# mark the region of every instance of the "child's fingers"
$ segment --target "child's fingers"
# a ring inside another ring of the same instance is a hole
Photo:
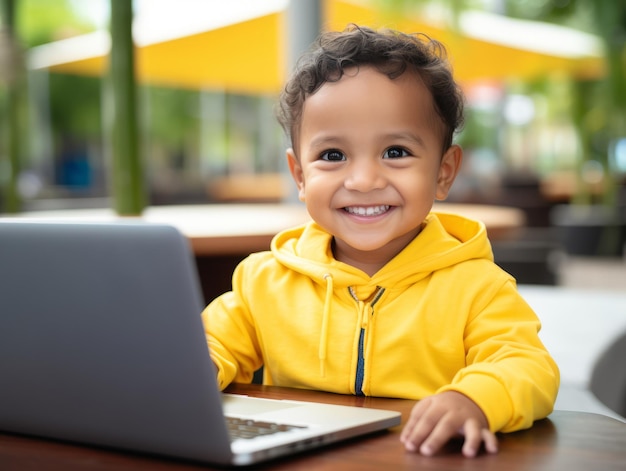
[[[482,444],[482,429],[480,424],[475,420],[471,419],[466,421],[463,428],[464,442],[462,450],[463,455],[467,457],[473,457],[477,455]]]
[[[486,429],[482,429],[483,441],[485,445],[485,448],[488,453],[498,453],[498,440],[495,434],[490,431],[491,430]]]
[[[485,428],[481,427],[480,423],[474,419],[470,419],[465,424],[463,433],[465,437],[462,452],[465,457],[473,457],[477,455],[482,444],[485,443],[485,448],[488,453],[496,453],[498,449],[497,438],[492,432]]]
[[[431,445],[424,448],[425,441],[431,439],[433,430],[439,426],[437,417],[435,417],[431,414],[427,414],[420,417],[411,430],[407,432],[403,441],[408,451],[419,451],[424,454],[433,454],[437,449]],[[435,450],[431,453],[428,452],[424,453],[424,450],[433,449]]]
[[[427,398],[415,404],[412,410],[409,418],[401,433],[400,439],[407,449],[411,451],[417,451],[417,446],[412,442],[411,438],[422,416],[427,409],[429,398]]]
[[[419,449],[420,453],[426,456],[431,456],[438,452],[450,439],[458,435],[459,426],[458,421],[454,419],[455,418],[449,414],[444,415],[432,429],[429,435],[424,440]]]

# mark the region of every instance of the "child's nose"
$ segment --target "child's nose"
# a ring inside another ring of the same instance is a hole
[[[345,180],[344,185],[347,189],[356,191],[365,192],[377,189],[382,189],[385,185],[385,179],[381,168],[374,162],[368,161],[370,162],[361,162],[351,165],[350,171]]]

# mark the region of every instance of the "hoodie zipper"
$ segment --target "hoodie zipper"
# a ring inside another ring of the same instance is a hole
[[[359,317],[361,325],[359,335],[356,370],[355,385],[355,394],[358,396],[364,396],[363,389],[362,391],[365,372],[365,357],[364,352],[365,350],[367,326],[368,326],[370,317],[374,315],[374,306],[386,290],[380,286],[373,296],[371,302],[365,302],[358,299],[352,287],[349,287],[350,294],[357,303],[359,310]]]

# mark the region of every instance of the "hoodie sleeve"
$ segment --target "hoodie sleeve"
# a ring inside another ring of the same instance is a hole
[[[510,432],[530,427],[536,419],[545,417],[552,411],[559,386],[559,369],[539,339],[540,322],[535,313],[517,291],[514,281],[509,278],[504,283],[496,284],[474,303],[474,309],[467,322],[464,338],[466,355],[466,366],[457,373],[450,385],[441,388],[439,392],[446,390],[453,390],[463,393],[477,403],[486,415],[492,431]]]
[[[231,382],[250,383],[254,373],[262,364],[262,357],[254,322],[242,288],[246,275],[246,259],[239,264],[235,270],[232,279],[232,291],[227,292],[216,298],[206,307],[202,314],[202,318],[212,360],[217,368],[217,376],[219,387],[224,390]]]

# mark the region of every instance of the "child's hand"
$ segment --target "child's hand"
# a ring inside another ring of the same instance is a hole
[[[403,430],[400,438],[406,449],[410,451],[418,451],[422,454],[429,456],[434,454],[453,437],[460,435],[465,436],[462,451],[464,456],[471,457],[476,456],[483,442],[488,453],[496,453],[498,448],[497,437],[489,430],[486,418],[481,410],[471,399],[460,393],[452,391],[447,391],[442,393],[425,398],[417,403],[412,410],[410,418]]]

